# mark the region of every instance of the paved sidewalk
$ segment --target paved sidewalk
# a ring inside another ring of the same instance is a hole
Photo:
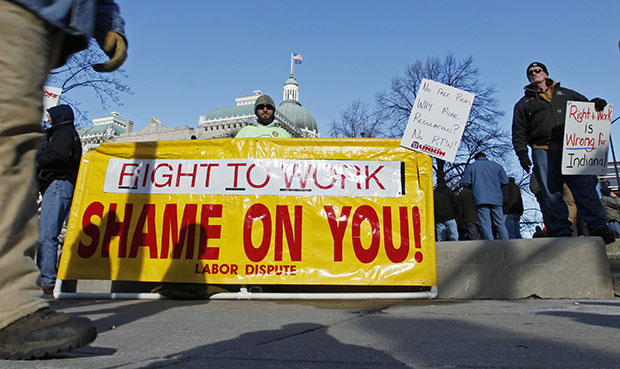
[[[92,345],[48,359],[32,361],[0,361],[1,368],[344,368],[620,368],[620,300],[503,300],[502,301],[427,300],[421,301],[281,301],[66,300],[52,301],[52,305],[58,310],[88,317],[96,322],[99,336]]]

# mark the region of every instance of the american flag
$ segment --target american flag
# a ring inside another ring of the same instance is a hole
[[[293,53],[293,59],[296,65],[297,64],[301,64],[303,59],[303,57],[302,55],[297,53]]]

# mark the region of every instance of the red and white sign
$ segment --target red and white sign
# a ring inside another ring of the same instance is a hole
[[[609,104],[600,112],[595,111],[594,103],[574,101],[568,101],[566,109],[562,164],[562,173],[567,175],[576,174],[602,175],[606,174],[610,130],[613,110],[613,105]]]
[[[185,194],[242,195],[363,197],[402,197],[401,163],[396,161],[354,161],[330,160],[253,159],[221,159],[205,160],[187,159],[183,160],[169,159],[158,159],[146,160],[111,158],[105,175],[104,192],[114,193]]]
[[[63,89],[49,86],[44,86],[43,95],[43,109],[42,122],[50,123],[47,117],[47,109],[58,105],[59,99]]]

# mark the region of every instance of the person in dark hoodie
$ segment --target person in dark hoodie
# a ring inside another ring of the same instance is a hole
[[[522,237],[520,231],[520,219],[524,210],[520,187],[516,183],[516,179],[513,177],[509,177],[509,182],[505,185],[502,186],[503,203],[503,209],[505,224],[508,234],[509,239],[521,239]]]
[[[588,101],[585,97],[577,92],[563,87],[548,77],[547,67],[539,62],[533,62],[526,68],[526,74],[530,83],[525,87],[525,95],[515,104],[512,127],[512,138],[514,150],[523,169],[528,173],[533,162],[533,171],[541,190],[543,209],[547,212],[545,220],[549,229],[549,235],[557,237],[570,237],[572,233],[571,223],[568,219],[568,208],[563,199],[563,183],[567,184],[574,197],[581,218],[586,222],[590,236],[600,236],[605,243],[615,242],[615,233],[607,227],[604,213],[596,191],[597,178],[591,175],[563,175],[561,170],[563,138],[567,101]],[[595,97],[592,101],[596,111],[602,111],[608,103],[603,99]],[[528,153],[528,144],[532,149],[532,162]]]
[[[236,134],[235,138],[261,137],[284,138],[291,138],[291,135],[284,129],[276,125],[275,120],[275,113],[276,109],[275,104],[271,97],[267,95],[262,95],[257,98],[254,107],[254,111],[256,115],[256,119],[252,119],[248,121],[246,126],[244,127]]]
[[[458,229],[456,219],[457,215],[459,212],[459,203],[457,198],[452,189],[448,187],[445,181],[439,180],[434,191],[434,212],[436,235],[436,242],[449,241],[457,241],[459,238]]]
[[[51,127],[45,131],[46,135],[46,141],[36,155],[36,165],[39,182],[39,190],[42,195],[39,240],[36,259],[37,265],[41,272],[41,288],[46,294],[51,294],[54,288],[57,272],[57,252],[59,245],[58,238],[70,210],[82,152],[80,138],[74,126],[74,113],[69,105],[60,105],[48,109],[51,123]]]

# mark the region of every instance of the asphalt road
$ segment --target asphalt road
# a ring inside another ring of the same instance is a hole
[[[2,368],[336,368],[620,368],[620,300],[491,300],[325,301],[229,301],[213,300],[191,301],[165,300],[52,300],[52,306],[58,310],[88,317],[94,321],[98,330],[98,338],[92,345],[42,360],[0,362]]]

